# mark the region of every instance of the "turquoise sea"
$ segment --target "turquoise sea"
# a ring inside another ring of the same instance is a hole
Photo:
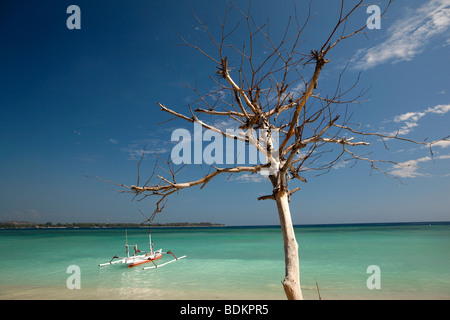
[[[0,299],[279,299],[285,298],[281,283],[284,277],[284,258],[281,231],[278,226],[263,227],[175,228],[152,228],[152,239],[156,249],[171,250],[175,255],[188,257],[158,269],[144,270],[140,267],[128,268],[121,264],[98,268],[99,263],[107,262],[115,255],[123,256],[125,252],[125,229],[48,229],[0,230]],[[305,299],[318,299],[318,287],[322,299],[450,299],[450,224],[443,223],[409,224],[303,226],[295,227],[300,249],[301,283]],[[127,229],[129,245],[137,244],[141,250],[148,250],[148,234],[147,229]],[[66,282],[73,273],[67,273],[68,267],[74,265],[79,266],[81,289],[68,289]],[[378,265],[380,289],[368,289],[366,282],[372,274],[367,272],[367,267]],[[164,256],[160,263],[171,260],[171,256]]]

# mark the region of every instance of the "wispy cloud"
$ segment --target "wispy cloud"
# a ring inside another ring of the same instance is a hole
[[[121,151],[129,154],[132,159],[138,159],[144,155],[158,154],[159,155],[165,154],[171,150],[170,142],[165,141],[159,138],[145,138],[141,139],[134,140],[124,148],[121,148]]]
[[[434,107],[427,108],[426,110],[419,112],[410,112],[395,116],[393,121],[402,125],[396,132],[390,133],[393,135],[398,133],[400,135],[405,135],[412,131],[418,124],[419,120],[429,113],[438,114],[442,115],[450,111],[450,104],[445,105],[438,105]]]
[[[253,174],[245,173],[238,176],[232,178],[231,180],[235,181],[246,182],[254,182],[252,183],[264,182],[268,180],[260,174]]]
[[[369,69],[383,63],[389,62],[396,63],[402,61],[410,61],[418,54],[424,51],[428,42],[433,38],[439,35],[443,35],[450,38],[450,0],[430,0],[414,11],[410,12],[403,18],[393,23],[387,30],[387,39],[380,44],[372,48],[359,50],[354,58],[356,61],[355,67],[358,69]]]
[[[126,147],[127,148],[122,148],[121,151],[128,153],[132,159],[138,159],[144,155],[156,154],[160,155],[168,152],[171,150],[167,147],[163,146],[152,146],[150,149],[148,146],[140,144],[131,144]]]
[[[427,175],[419,172],[419,165],[433,160],[439,160],[450,159],[450,155],[441,155],[432,158],[428,156],[413,160],[409,160],[405,162],[400,163],[394,166],[390,173],[391,174],[403,178],[413,178]]]
[[[440,141],[433,144],[433,146],[438,146],[444,148],[450,147],[450,141],[446,140],[442,140],[444,141]]]

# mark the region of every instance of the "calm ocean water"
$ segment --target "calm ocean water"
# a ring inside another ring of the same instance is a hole
[[[284,258],[281,231],[279,227],[226,227],[222,228],[170,228],[152,229],[152,237],[156,249],[170,250],[178,256],[187,255],[187,258],[155,270],[144,270],[140,267],[130,268],[120,264],[100,268],[97,264],[109,261],[115,255],[124,256],[125,229],[64,229],[0,230],[0,299],[285,299],[281,283],[284,277]],[[450,299],[450,224],[403,224],[399,225],[361,225],[296,227],[296,233],[300,248],[301,279],[304,297],[308,299],[318,299],[317,281],[322,299]],[[148,247],[148,233],[146,229],[128,229],[128,243],[145,251]],[[79,266],[81,273],[81,289],[68,290],[66,281],[71,274],[67,273],[67,268],[72,265]],[[376,264],[380,269],[380,289],[368,290],[366,283],[368,278],[367,267]],[[169,261],[171,256],[165,256],[161,262]]]

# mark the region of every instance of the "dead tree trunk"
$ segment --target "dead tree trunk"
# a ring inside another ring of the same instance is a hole
[[[273,195],[277,205],[278,212],[284,245],[285,263],[285,277],[283,281],[283,287],[288,300],[303,300],[303,298],[300,283],[299,258],[298,249],[298,244],[296,239],[289,206],[289,192],[282,188],[278,188],[279,184],[275,184],[273,179],[271,179],[274,186],[274,193]]]

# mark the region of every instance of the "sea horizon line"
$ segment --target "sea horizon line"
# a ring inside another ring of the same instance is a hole
[[[170,229],[183,228],[230,228],[280,228],[280,224],[242,225],[228,225],[220,223],[202,222],[184,222],[158,223],[151,225],[142,225],[138,223],[127,222],[119,223],[82,222],[62,223],[37,223],[21,221],[10,221],[6,222],[0,222],[0,229],[4,230],[11,229],[128,229],[148,229],[153,228],[157,229],[162,228]],[[358,222],[336,223],[321,223],[299,224],[294,224],[294,228],[334,227],[383,226],[393,226],[434,225],[445,225],[450,224],[450,221],[399,221],[395,222]],[[13,226],[16,222],[17,226]]]

